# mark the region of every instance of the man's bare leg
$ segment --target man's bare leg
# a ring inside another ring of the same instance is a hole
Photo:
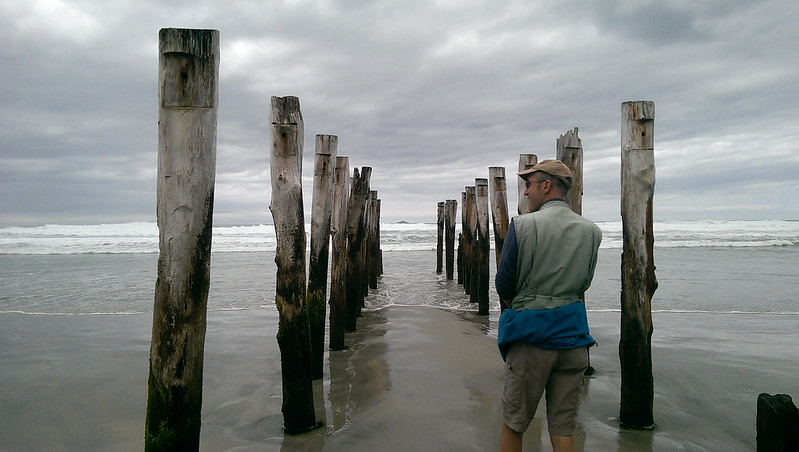
[[[573,452],[573,436],[566,436],[556,435],[550,434],[550,438],[553,448],[553,452]]]
[[[513,430],[503,423],[503,429],[500,446],[500,452],[522,452],[522,444],[523,434],[517,432]]]

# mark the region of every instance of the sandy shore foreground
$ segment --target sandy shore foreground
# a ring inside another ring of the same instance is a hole
[[[500,396],[503,364],[495,345],[495,314],[490,319],[425,307],[393,307],[367,313],[359,322],[359,331],[348,336],[349,350],[329,353],[324,378],[315,384],[317,415],[326,427],[294,438],[282,434],[280,356],[274,337],[278,315],[272,309],[208,313],[201,450],[379,451],[496,450],[500,433]],[[656,314],[653,352],[655,364],[655,431],[645,432],[620,429],[616,418],[619,405],[618,312],[589,313],[592,333],[601,345],[590,354],[597,373],[586,381],[576,440],[579,450],[659,451],[688,450],[755,450],[756,397],[760,392],[787,393],[799,399],[796,316],[708,314]],[[147,362],[151,322],[149,315],[63,317],[0,314],[0,450],[141,450],[146,400]],[[525,435],[525,450],[550,450],[542,409]]]

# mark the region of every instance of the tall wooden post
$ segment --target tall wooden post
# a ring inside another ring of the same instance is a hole
[[[505,172],[505,167],[489,167],[490,199],[494,234],[496,262],[498,266],[501,257],[502,249],[509,224],[506,181]]]
[[[382,276],[384,271],[383,266],[382,249],[380,237],[381,231],[380,227],[381,215],[381,210],[382,202],[380,198],[376,198],[375,209],[375,235],[376,237],[374,246],[376,261],[377,271],[377,275]]]
[[[371,264],[370,260],[371,256],[370,252],[372,239],[371,232],[371,222],[373,197],[374,191],[370,190],[366,197],[364,207],[362,222],[362,227],[364,232],[364,236],[361,253],[362,270],[361,286],[364,300],[368,295],[369,287],[369,283],[371,279]],[[361,315],[360,308],[357,316]]]
[[[623,242],[623,250],[621,262],[621,331],[619,349],[621,369],[621,389],[620,422],[629,427],[649,429],[654,426],[653,411],[654,391],[652,369],[651,338],[653,331],[651,308],[651,299],[657,287],[653,257],[653,220],[652,215],[655,178],[654,151],[654,103],[650,101],[624,102],[621,107],[621,207]]]
[[[362,250],[365,232],[363,225],[363,221],[366,198],[370,192],[369,187],[372,167],[362,167],[361,172],[355,167],[350,196],[347,217],[347,235],[348,239],[347,252],[346,313],[345,331],[352,332],[356,330],[357,317],[364,299],[363,288],[363,269]]]
[[[436,273],[439,274],[443,272],[443,250],[444,246],[445,212],[445,202],[437,202],[437,234]]]
[[[567,195],[566,199],[571,209],[579,215],[582,215],[583,175],[583,150],[577,127],[565,133],[558,138],[556,142],[556,158],[565,164],[572,171],[572,186]]]
[[[284,429],[290,433],[300,433],[316,427],[313,399],[311,353],[308,316],[305,307],[305,239],[303,202],[301,181],[304,125],[300,109],[299,98],[291,96],[279,98],[272,96],[270,114],[271,136],[271,160],[270,165],[272,193],[270,206],[276,231],[276,304],[279,314],[277,339],[281,355]]]
[[[368,264],[367,268],[369,276],[368,281],[370,289],[377,289],[377,279],[380,273],[379,254],[379,205],[378,192],[371,189],[369,197],[369,212],[367,225],[369,238],[368,244],[368,256],[367,260]]]
[[[457,264],[458,276],[458,284],[464,284],[464,289],[467,284],[466,279],[465,250],[466,246],[465,235],[465,231],[467,224],[467,196],[465,191],[461,193],[461,232],[458,236]]]
[[[168,28],[159,30],[159,101],[157,203],[157,220],[159,231],[159,255],[154,298],[153,321],[149,363],[148,394],[145,425],[145,450],[198,450],[200,442],[203,365],[207,300],[210,278],[210,262],[215,174],[218,89],[219,35],[217,30],[193,30]]]
[[[519,215],[527,213],[529,209],[528,200],[524,195],[525,190],[526,192],[525,182],[522,178],[516,177],[517,181],[518,199],[518,207],[517,211]],[[520,172],[533,166],[539,161],[535,154],[520,154],[519,159],[518,171]]]
[[[360,280],[361,286],[361,295],[358,305],[357,317],[360,317],[362,308],[369,290],[369,274],[370,274],[368,258],[371,239],[368,225],[370,221],[371,207],[371,197],[372,191],[369,190],[364,200],[363,213],[360,226],[363,234],[363,239],[358,260],[361,267],[361,276]]]
[[[489,267],[490,251],[489,232],[488,209],[489,205],[488,194],[488,180],[484,178],[475,178],[475,206],[476,216],[478,257],[477,266],[479,275],[478,280],[478,315],[489,315]]]
[[[470,295],[470,302],[477,303],[477,298],[479,283],[479,273],[475,264],[477,259],[476,254],[477,250],[476,246],[477,234],[477,217],[475,201],[475,186],[465,186],[466,194],[466,199],[465,208],[467,209],[466,216],[466,223],[464,229],[465,251],[464,255],[465,275],[464,286],[466,294]]]
[[[322,378],[323,374],[327,282],[332,202],[333,167],[336,159],[338,137],[334,135],[316,135],[312,206],[311,219],[310,254],[306,309],[308,313],[310,330],[312,357],[312,379]]]
[[[347,218],[350,187],[349,164],[348,157],[336,157],[336,164],[333,183],[333,202],[331,220],[332,250],[331,269],[330,300],[329,346],[330,350],[343,350],[345,346],[346,300],[347,266]]]
[[[446,279],[449,280],[453,280],[454,276],[454,261],[455,251],[454,247],[455,235],[455,223],[457,212],[457,200],[447,200],[445,203],[445,257]]]

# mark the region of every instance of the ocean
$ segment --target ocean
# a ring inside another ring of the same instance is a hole
[[[499,442],[503,366],[496,349],[498,296],[490,289],[490,316],[480,316],[461,286],[436,273],[435,224],[381,224],[384,271],[377,288],[370,291],[356,332],[347,335],[348,350],[326,353],[325,377],[313,386],[317,416],[326,427],[295,438],[282,433],[280,353],[275,338],[279,318],[275,304],[274,227],[267,225],[214,227],[204,369],[201,450],[424,450],[492,450]],[[598,223],[604,234],[594,281],[586,296],[592,335],[601,345],[591,350],[591,363],[598,370],[585,384],[575,450],[712,450],[755,451],[756,399],[761,392],[797,395],[798,352],[799,222],[789,221],[655,222],[655,262],[659,286],[653,298],[653,373],[655,377],[655,430],[640,432],[618,427],[620,367],[616,345],[619,341],[621,225],[617,222]],[[0,402],[0,450],[142,450],[158,237],[153,222],[78,226],[0,227]],[[539,413],[525,437],[525,450],[550,450],[543,413]],[[490,256],[491,274],[495,273],[495,258]]]
[[[54,225],[0,228],[0,312],[34,315],[122,315],[152,312],[158,250],[158,229],[154,223],[86,225]],[[659,285],[652,302],[653,312],[762,313],[799,316],[798,296],[799,290],[799,221],[685,221],[655,223],[655,264]],[[459,285],[435,273],[437,228],[435,224],[402,224],[381,224],[381,246],[384,258],[384,273],[376,290],[372,290],[366,300],[366,309],[420,305],[463,311],[476,310]],[[274,310],[275,263],[275,231],[272,225],[214,226],[208,310],[213,311],[261,309]],[[621,235],[621,222],[599,222],[603,237],[595,279],[585,298],[589,311],[619,311]],[[499,302],[492,285],[490,304],[493,313],[499,312]],[[495,271],[495,260],[491,251],[491,276]]]

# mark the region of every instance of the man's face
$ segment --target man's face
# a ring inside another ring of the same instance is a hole
[[[528,205],[530,213],[537,211],[545,201],[545,195],[544,190],[546,185],[552,183],[547,180],[539,180],[540,175],[536,171],[536,173],[531,174],[525,182],[526,188],[524,194],[528,199]]]

